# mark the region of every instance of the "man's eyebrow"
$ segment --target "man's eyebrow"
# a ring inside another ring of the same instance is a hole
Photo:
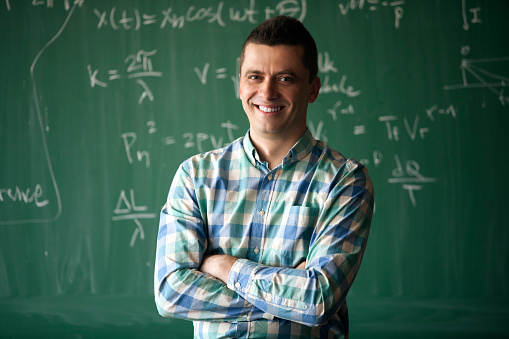
[[[243,73],[248,74],[261,74],[264,73],[255,69],[248,69]]]
[[[287,70],[283,70],[275,73],[275,76],[288,75],[296,79],[300,78],[299,77],[295,72],[289,69]],[[245,75],[254,74],[264,74],[263,72],[255,69],[247,69],[244,73]]]

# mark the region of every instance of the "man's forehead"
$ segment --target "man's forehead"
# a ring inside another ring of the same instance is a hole
[[[295,69],[295,71],[302,68],[305,69],[304,60],[304,50],[302,45],[286,45],[282,44],[278,45],[269,45],[250,43],[245,47],[243,65],[241,65],[243,70],[251,69],[265,66],[269,63],[277,63],[285,69]]]
[[[277,45],[258,44],[260,43],[249,42],[245,47],[245,49],[244,53],[251,52],[258,50],[266,49],[267,50],[282,49],[286,49],[293,54],[298,55],[303,55],[304,53],[304,47],[301,45],[275,44]]]

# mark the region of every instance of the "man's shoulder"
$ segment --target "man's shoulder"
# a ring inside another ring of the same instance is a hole
[[[326,162],[331,163],[338,167],[348,166],[349,167],[365,167],[362,163],[351,157],[348,158],[325,142],[320,140],[317,140],[315,145],[318,150],[317,154],[320,153],[321,160]]]
[[[318,140],[315,146],[318,166],[318,169],[328,173],[328,174],[337,176],[356,175],[369,176],[366,166],[361,162],[352,157],[347,157],[323,141]]]
[[[229,144],[219,148],[201,153],[192,156],[184,161],[183,165],[187,167],[198,167],[206,165],[214,166],[214,164],[223,161],[229,161],[240,158],[244,154],[243,147],[243,141],[244,137],[240,137]]]

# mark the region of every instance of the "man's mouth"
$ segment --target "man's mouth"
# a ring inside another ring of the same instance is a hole
[[[255,105],[258,109],[264,112],[269,113],[277,112],[281,110],[284,106],[271,107],[259,105]]]

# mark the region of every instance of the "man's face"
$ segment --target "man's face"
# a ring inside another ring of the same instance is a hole
[[[308,103],[314,102],[318,94],[320,86],[320,81],[318,77],[309,84],[309,72],[305,67],[303,61],[304,50],[302,46],[296,46],[280,45],[272,46],[250,43],[246,47],[240,77],[240,97],[245,111],[249,119],[251,136],[255,138],[283,139],[300,137],[306,129],[306,116]]]

